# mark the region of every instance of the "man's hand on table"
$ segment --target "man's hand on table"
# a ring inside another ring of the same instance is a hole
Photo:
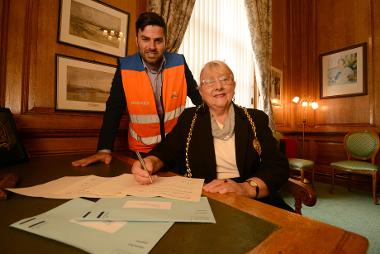
[[[72,162],[72,165],[75,166],[80,167],[84,167],[96,162],[102,162],[106,164],[107,165],[111,163],[112,157],[111,153],[107,152],[99,152],[95,154]]]

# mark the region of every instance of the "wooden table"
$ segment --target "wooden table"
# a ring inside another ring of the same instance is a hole
[[[248,253],[351,253],[355,254],[366,253],[368,246],[368,240],[360,235],[317,221],[267,205],[249,198],[232,194],[217,194],[203,193],[207,197],[215,200],[276,225],[280,227]],[[83,253],[83,251],[64,244],[11,228],[10,224],[23,218],[41,213],[60,205],[67,200],[59,200],[27,197],[15,194],[10,194],[8,200],[0,201],[0,253]],[[131,162],[127,159],[123,161],[115,159],[110,166],[99,164],[84,168],[76,168],[71,166],[70,161],[83,157],[83,155],[36,157],[28,163],[0,169],[0,173],[11,172],[18,174],[21,178],[18,186],[30,186],[46,182],[67,175],[81,175],[94,174],[102,176],[114,176],[128,171],[130,167],[123,162]],[[166,244],[161,240],[151,252],[156,253],[191,253],[191,249],[169,251]],[[243,222],[237,221],[237,225]],[[204,252],[207,253],[207,245]],[[238,242],[232,243],[238,245]],[[223,253],[222,249],[219,253]]]
[[[307,218],[297,214],[290,213],[274,207],[240,196],[229,194],[225,195],[211,194],[206,194],[207,197],[220,201],[226,204],[250,214],[280,226],[280,229],[274,232],[258,246],[249,253],[353,253],[366,253],[368,246],[368,240],[364,237],[331,225]]]

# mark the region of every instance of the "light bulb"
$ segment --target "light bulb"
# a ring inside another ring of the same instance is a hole
[[[293,103],[298,103],[300,100],[301,99],[297,96],[295,96],[292,100]]]
[[[272,104],[278,105],[279,104],[280,104],[279,100],[277,99],[273,99],[271,100]]]
[[[319,106],[317,102],[313,101],[311,104],[312,109],[314,110],[318,109]]]
[[[308,106],[308,102],[306,101],[302,101],[301,107],[302,106],[303,107],[307,107]]]

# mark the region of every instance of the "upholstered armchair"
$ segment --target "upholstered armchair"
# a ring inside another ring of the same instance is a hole
[[[331,163],[331,188],[330,192],[332,193],[334,188],[335,180],[335,175],[339,173],[345,173],[349,175],[349,190],[351,183],[351,174],[355,174],[368,175],[372,177],[372,196],[374,204],[377,204],[377,178],[378,166],[375,160],[380,147],[379,143],[379,136],[376,132],[368,130],[362,130],[346,133],[344,140],[344,147],[347,154],[347,160],[340,161]]]
[[[274,136],[277,140],[283,153],[288,157],[289,167],[292,172],[292,177],[298,179],[304,183],[309,183],[308,179],[305,178],[305,171],[311,171],[311,183],[314,184],[314,161],[297,157],[297,143],[296,139],[292,138],[284,138],[282,134],[278,132],[274,132]],[[293,173],[298,171],[297,175]]]
[[[302,205],[305,205],[311,207],[315,205],[317,200],[317,198],[315,190],[309,185],[302,182],[302,181],[291,178],[289,178],[288,181],[287,185],[284,187],[286,191],[288,191],[292,196],[294,200],[294,208],[296,213],[301,214]]]

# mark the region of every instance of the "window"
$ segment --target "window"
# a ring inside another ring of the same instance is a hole
[[[251,100],[253,89],[254,68],[253,63],[253,55],[244,0],[197,0],[195,4],[191,18],[181,46],[178,53],[185,54],[187,63],[199,85],[199,78],[200,70],[206,62],[213,60],[220,60],[226,62],[232,70],[236,81],[235,102],[240,105],[247,107],[252,107]],[[188,106],[192,105],[188,99]]]

